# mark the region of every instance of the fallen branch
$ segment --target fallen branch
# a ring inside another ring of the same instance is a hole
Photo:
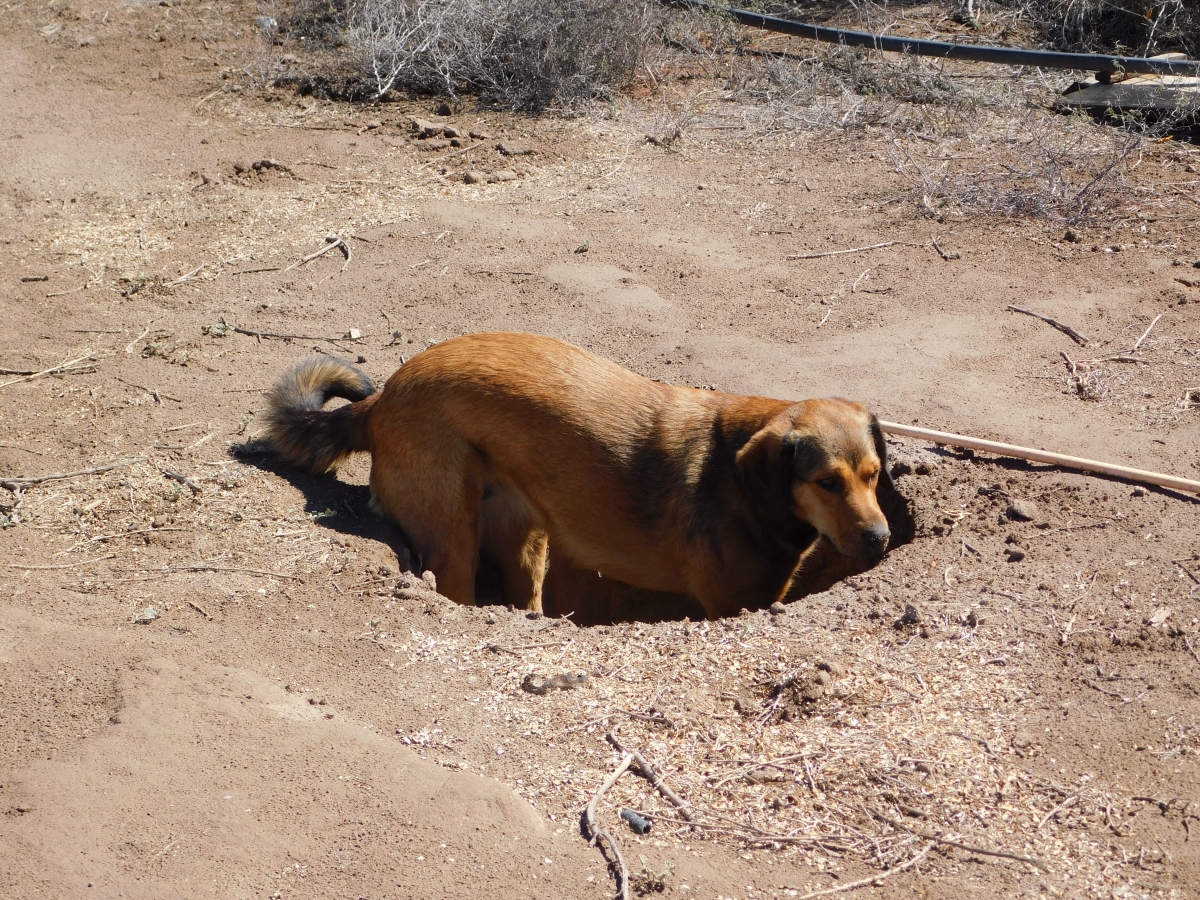
[[[799,900],[810,900],[817,897],[854,890],[858,888],[874,884],[892,875],[917,865],[937,845],[937,841],[930,841],[923,849],[907,861],[876,875],[830,888],[806,894],[799,898]]]
[[[1009,859],[1030,864],[1045,872],[1049,870],[1046,864],[1040,860],[1035,858],[1005,851],[998,851],[965,844],[955,839],[933,834],[912,828],[875,810],[871,810],[872,816],[898,829],[933,842],[940,845],[949,846],[976,854]]]
[[[794,260],[815,259],[870,251],[896,245],[915,246],[925,246],[921,244],[892,240],[872,245],[840,250],[806,254],[790,254],[785,259]]]
[[[70,366],[64,365],[56,367],[52,370],[45,370],[41,372],[34,370],[15,370],[4,368],[0,368],[0,375],[33,376],[38,376],[44,374],[72,373],[79,374],[86,374],[96,371],[96,366],[92,364],[78,366]]]
[[[207,263],[203,263],[194,269],[175,280],[166,284],[167,287],[177,286],[185,283],[207,266]]]
[[[594,847],[601,838],[607,842],[613,853],[616,872],[618,879],[618,897],[622,900],[630,900],[628,870],[618,844],[613,836],[597,826],[595,819],[596,806],[602,797],[634,763],[634,754],[626,754],[621,763],[609,778],[592,797],[585,809],[584,818],[590,845]]]
[[[1130,354],[1136,353],[1138,349],[1143,342],[1149,335],[1164,314],[1160,312],[1153,320],[1142,335],[1135,343],[1130,350]]]
[[[23,376],[6,382],[0,383],[0,387],[22,382],[29,382],[44,376],[61,372],[76,364],[93,356],[92,350],[88,350],[83,355],[41,371],[26,373],[21,373],[4,371],[0,374],[19,374]]]
[[[637,765],[643,775],[660,794],[675,806],[686,821],[692,821],[692,817],[688,811],[688,804],[684,801],[668,786],[650,763],[637,750],[633,750],[628,753]],[[610,731],[605,737],[608,742],[619,752],[626,753],[614,733]]]
[[[236,333],[255,337],[259,339],[276,339],[288,341],[293,340],[312,340],[332,343],[347,342],[356,342],[362,338],[349,336],[339,337],[317,336],[266,332],[247,329],[228,323],[222,316],[218,321]]]
[[[80,566],[84,566],[115,557],[114,552],[88,560],[82,560],[75,563],[51,565],[40,565],[8,564],[7,568],[22,570],[54,570],[73,569]]]
[[[148,457],[138,457],[120,460],[106,465],[93,468],[63,473],[57,473],[30,478],[4,479],[0,480],[0,486],[13,491],[20,491],[27,487],[50,481],[61,480],[87,475],[100,474],[116,468],[138,464],[148,461]]]
[[[114,574],[129,573],[147,574],[162,573],[196,573],[201,572],[250,574],[289,580],[301,580],[300,576],[288,575],[264,570],[248,568],[198,565],[192,566],[172,566],[141,569],[114,570]]]
[[[981,451],[1002,456],[1061,466],[1087,472],[1101,473],[1128,480],[1151,484],[1189,493],[1200,494],[1200,481],[1192,480],[1099,461],[997,442],[882,421],[878,424],[883,432],[899,436],[927,440],[937,444]]]
[[[352,252],[349,246],[339,235],[328,235],[325,239],[328,245],[282,270],[285,273],[308,263],[337,248],[343,252],[345,259],[342,269],[343,272],[352,260]]]
[[[197,494],[202,493],[202,489],[193,480],[182,474],[169,469],[162,469],[162,474],[188,487],[193,493]]]
[[[187,602],[189,606],[190,606],[205,616],[206,619],[212,619],[212,616],[208,612],[195,602],[188,600]]]
[[[1010,304],[1006,309],[1036,318],[1048,324],[1066,334],[1082,346],[1087,346],[1091,344],[1090,340],[1072,327],[1047,316],[1028,309]]]

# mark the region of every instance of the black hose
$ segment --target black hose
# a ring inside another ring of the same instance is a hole
[[[1200,73],[1200,61],[1188,60],[1133,58],[1095,54],[1083,54],[981,46],[912,38],[876,35],[870,33],[811,25],[740,9],[726,8],[701,0],[671,0],[670,5],[686,8],[696,8],[729,15],[743,25],[828,43],[930,57],[1070,70],[1089,70],[1101,73],[1119,73],[1189,75]]]

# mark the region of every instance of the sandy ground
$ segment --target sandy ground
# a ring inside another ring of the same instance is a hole
[[[1034,466],[893,443],[899,488],[912,500],[918,535],[872,571],[770,616],[586,628],[499,608],[459,609],[397,571],[393,531],[366,511],[365,459],[326,479],[303,476],[253,451],[264,391],[287,366],[315,351],[345,355],[381,379],[428,344],[468,331],[503,328],[562,336],[662,381],[780,397],[850,395],[891,419],[1200,477],[1200,318],[1194,147],[1149,149],[1136,177],[1191,196],[1073,234],[1030,221],[924,218],[884,136],[734,135],[697,129],[669,150],[643,140],[653,98],[616,121],[513,118],[463,109],[439,121],[490,135],[467,154],[411,137],[408,116],[436,119],[430,103],[360,110],[256,86],[252,8],[183,4],[12,5],[0,12],[0,237],[0,363],[33,373],[73,360],[68,372],[0,385],[0,480],[145,460],[0,497],[0,895],[18,897],[609,897],[609,868],[580,835],[579,813],[619,760],[603,733],[645,752],[696,811],[691,829],[643,780],[627,775],[600,806],[643,890],[684,897],[797,897],[920,860],[866,891],[873,896],[1197,897],[1198,625],[1200,507],[1190,497]],[[584,672],[586,685],[542,696],[521,690],[525,677]],[[1070,323],[1094,341],[1089,348],[1006,305],[1028,306]],[[651,814],[654,830],[638,837],[616,818],[619,805]],[[972,152],[969,141],[912,147],[931,161]],[[331,233],[345,236],[351,259],[336,249],[297,268]],[[866,254],[787,258],[896,240]],[[286,341],[227,332],[222,323],[301,338]],[[1034,503],[1030,521],[1006,513],[1014,499]],[[464,184],[467,169],[512,180]],[[1129,349],[1161,313],[1132,362]],[[921,622],[897,623],[910,604]]]

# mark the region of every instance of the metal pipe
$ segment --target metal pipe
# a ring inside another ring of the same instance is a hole
[[[980,46],[912,38],[876,35],[870,33],[806,24],[741,9],[725,8],[703,0],[674,0],[669,4],[679,7],[703,9],[728,15],[743,25],[823,42],[919,56],[1070,70],[1088,70],[1100,73],[1126,73],[1172,75],[1195,75],[1200,73],[1200,60],[1153,59]]]

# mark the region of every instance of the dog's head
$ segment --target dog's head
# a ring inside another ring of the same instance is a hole
[[[887,479],[886,446],[876,418],[860,404],[838,399],[804,401],[793,405],[756,432],[737,454],[737,465],[748,493],[770,518],[783,523],[790,515],[811,525],[843,555],[860,558],[875,558],[884,554],[891,532],[877,501],[876,487],[880,478]]]

